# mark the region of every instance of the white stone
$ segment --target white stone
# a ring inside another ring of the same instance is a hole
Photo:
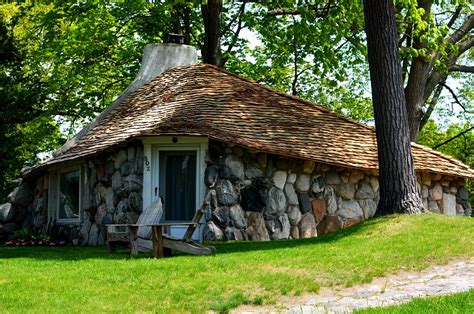
[[[297,178],[297,175],[294,173],[292,173],[288,175],[287,178],[287,182],[293,184],[294,184]]]
[[[326,186],[324,189],[324,198],[326,202],[327,207],[327,211],[329,215],[334,215],[337,210],[338,206],[336,196],[334,190],[334,188],[330,186]]]
[[[286,179],[287,181],[287,173],[284,171],[275,171],[275,172],[273,175],[273,182],[276,187],[280,189],[283,189],[285,185]]]
[[[297,191],[302,192],[306,192],[309,190],[310,186],[310,179],[309,175],[305,174],[299,174],[296,181],[294,186]]]
[[[367,199],[363,200],[360,200],[359,203],[363,211],[364,215],[364,219],[367,219],[373,217],[375,214],[377,207],[376,203],[371,199]]]
[[[226,166],[230,169],[231,175],[241,180],[245,179],[244,178],[244,167],[242,162],[241,159],[236,156],[237,155],[229,154],[231,155],[227,155],[224,162]]]
[[[443,193],[443,198],[442,202],[443,214],[450,216],[455,216],[456,214],[456,197],[453,195],[445,193]]]
[[[285,195],[282,190],[275,187],[273,187],[269,190],[268,194],[268,198],[266,210],[266,213],[270,215],[278,216],[285,212],[285,208],[286,210],[287,203]]]
[[[371,177],[370,178],[370,184],[372,188],[372,189],[374,192],[378,192],[379,188],[379,182],[378,177],[373,176]]]

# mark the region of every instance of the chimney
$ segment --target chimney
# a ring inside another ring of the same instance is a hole
[[[117,99],[103,111],[92,121],[72,138],[53,154],[55,156],[66,151],[69,148],[78,140],[85,135],[88,131],[94,127],[110,112],[114,109],[129,95],[141,87],[146,84],[165,71],[173,67],[197,64],[198,56],[196,49],[188,45],[178,43],[184,41],[179,34],[168,34],[167,40],[172,42],[160,44],[147,44],[145,47],[141,66],[138,73],[133,81]]]

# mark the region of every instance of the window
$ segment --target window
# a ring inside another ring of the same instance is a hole
[[[61,172],[59,175],[59,180],[58,211],[57,216],[58,220],[79,220],[80,216],[80,170],[79,169],[66,172]]]
[[[58,223],[75,224],[79,222],[83,215],[82,212],[82,190],[83,180],[82,171],[80,166],[51,170],[49,176],[49,185],[48,208],[49,217],[56,219]]]
[[[162,199],[164,211],[164,219],[167,221],[190,221],[196,210],[196,170],[197,150],[189,150],[171,151],[163,150],[159,152],[159,192]]]

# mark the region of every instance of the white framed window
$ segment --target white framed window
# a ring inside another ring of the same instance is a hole
[[[79,223],[83,216],[82,201],[83,172],[82,167],[79,165],[65,168],[58,168],[50,172],[49,203],[48,201],[49,215],[51,218],[55,218],[58,223],[71,224]]]

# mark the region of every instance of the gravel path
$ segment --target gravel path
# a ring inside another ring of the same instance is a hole
[[[288,313],[295,314],[318,313],[346,313],[361,308],[385,306],[409,302],[413,298],[436,296],[466,291],[474,288],[474,260],[464,262],[457,262],[442,266],[433,267],[419,273],[404,273],[384,278],[379,278],[370,284],[348,288],[337,291],[326,289],[315,295],[310,295],[283,299],[280,308],[258,307],[243,307],[234,312],[239,313]]]

